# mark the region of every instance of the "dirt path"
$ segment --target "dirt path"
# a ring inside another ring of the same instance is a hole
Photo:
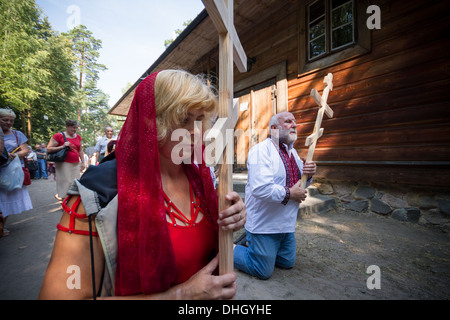
[[[238,288],[237,299],[428,299],[450,299],[450,233],[444,233],[436,228],[397,220],[372,214],[332,210],[326,213],[308,215],[301,218],[297,227],[297,259],[295,267],[290,270],[275,269],[273,276],[268,281],[262,281],[238,271]],[[55,186],[47,180],[34,181],[30,188],[34,209],[30,211],[8,218],[8,227],[11,231],[11,235],[0,240],[0,273],[3,277],[0,287],[0,299],[36,299],[53,245],[53,241],[60,215],[60,207],[54,198]],[[369,265],[379,265],[381,272],[381,290],[368,290],[366,282],[371,275],[366,273]]]
[[[266,281],[259,280],[238,271],[238,299],[450,299],[450,234],[437,229],[407,222],[403,222],[372,214],[357,213],[336,209],[326,213],[303,216],[297,226],[297,259],[295,267],[289,271],[276,268],[272,277]],[[373,264],[381,268],[380,289],[367,289],[367,279],[373,275],[367,272],[367,268]]]

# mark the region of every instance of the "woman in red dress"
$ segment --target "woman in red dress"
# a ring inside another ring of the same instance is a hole
[[[105,158],[98,167],[91,166],[79,181],[80,188],[95,189],[100,210],[107,210],[117,198],[117,231],[115,235],[117,244],[112,250],[103,235],[109,230],[98,229],[99,218],[90,225],[95,236],[93,250],[94,262],[95,288],[105,288],[105,281],[111,279],[114,298],[149,299],[232,299],[236,294],[235,273],[216,275],[217,264],[218,228],[236,230],[244,226],[246,216],[244,203],[237,193],[233,192],[225,196],[231,205],[219,214],[217,199],[210,170],[201,160],[199,164],[190,163],[193,156],[183,151],[194,147],[194,135],[202,133],[194,123],[201,120],[205,129],[216,112],[217,99],[203,79],[183,71],[166,70],[148,76],[138,87],[126,121],[119,136],[115,152]],[[62,204],[65,211],[59,225],[53,252],[40,293],[40,299],[80,299],[93,298],[93,282],[90,276],[81,277],[80,289],[75,290],[66,284],[71,275],[67,270],[72,266],[78,266],[80,274],[90,275],[92,266],[89,250],[89,221],[84,213],[92,212],[92,206],[82,197],[75,195]],[[179,141],[171,141],[171,133],[176,129],[184,129],[187,135],[175,162],[172,152]],[[111,177],[113,183],[107,183],[98,177]],[[96,291],[96,295],[106,296],[105,292]],[[185,163],[176,164],[181,157]]]
[[[55,162],[56,180],[56,186],[57,192],[55,196],[59,201],[67,197],[67,192],[74,179],[78,179],[80,176],[80,171],[84,170],[84,154],[82,148],[82,138],[77,133],[79,126],[77,121],[69,119],[65,121],[66,129],[64,132],[60,132],[54,135],[50,140],[47,146],[47,152],[52,153],[56,152],[66,147],[70,147],[64,162]]]

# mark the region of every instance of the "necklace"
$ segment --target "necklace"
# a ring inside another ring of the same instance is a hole
[[[191,204],[190,208],[191,214],[191,219],[187,218],[175,205],[166,194],[163,190],[165,202],[167,201],[166,212],[171,219],[174,226],[178,226],[177,225],[175,218],[182,222],[188,226],[195,226],[196,224],[195,222],[197,219],[199,212],[204,213],[203,211],[194,199],[192,188],[191,184],[189,184],[190,194],[190,200]]]

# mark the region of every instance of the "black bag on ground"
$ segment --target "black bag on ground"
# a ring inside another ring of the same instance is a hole
[[[54,162],[64,162],[67,155],[67,153],[70,148],[71,147],[66,147],[54,153],[47,153],[47,161]],[[64,133],[62,132],[61,132],[64,138],[65,142],[67,142],[67,140]]]

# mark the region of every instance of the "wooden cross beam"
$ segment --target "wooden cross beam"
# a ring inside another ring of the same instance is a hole
[[[205,133],[204,141],[206,146],[205,151],[204,158],[206,166],[214,166],[223,164],[223,153],[225,150],[225,146],[230,145],[234,142],[234,130],[228,130],[230,129],[234,129],[239,119],[239,98],[233,100],[233,107],[227,118],[220,118],[215,122],[214,126]],[[234,148],[227,148],[228,155],[226,155],[227,159],[231,159],[234,158]]]
[[[330,72],[324,79],[324,83],[326,86],[321,97],[316,89],[312,89],[310,95],[313,99],[319,106],[319,109],[314,128],[313,133],[307,137],[305,145],[309,147],[307,156],[306,161],[312,161],[317,141],[323,134],[324,129],[321,126],[324,113],[331,118],[333,117],[333,111],[327,103],[328,97],[330,92],[333,88],[333,76]],[[306,187],[307,177],[306,175],[303,175],[301,182],[301,187],[304,188]]]
[[[234,26],[234,11],[233,0],[202,0],[208,13],[220,36],[226,37],[228,34],[231,44],[233,52],[233,56],[234,62],[240,72],[247,72],[247,58]],[[232,62],[230,66],[234,66]]]
[[[233,87],[233,58],[239,71],[242,72],[247,72],[247,59],[234,26],[234,9],[233,0],[202,0],[209,15],[219,34],[219,119],[223,132],[227,129],[234,129],[235,123],[233,124],[230,116],[233,115],[233,96],[234,92]],[[219,274],[225,274],[233,271],[233,232],[219,229]],[[233,190],[232,171],[232,163],[234,159],[227,158],[226,161],[221,161],[222,164],[219,173],[218,199],[219,203],[219,212],[227,208],[229,205],[225,199],[226,194]],[[227,142],[225,138],[225,150],[221,155],[222,158],[234,152],[234,138]],[[228,152],[231,148],[232,152]]]

